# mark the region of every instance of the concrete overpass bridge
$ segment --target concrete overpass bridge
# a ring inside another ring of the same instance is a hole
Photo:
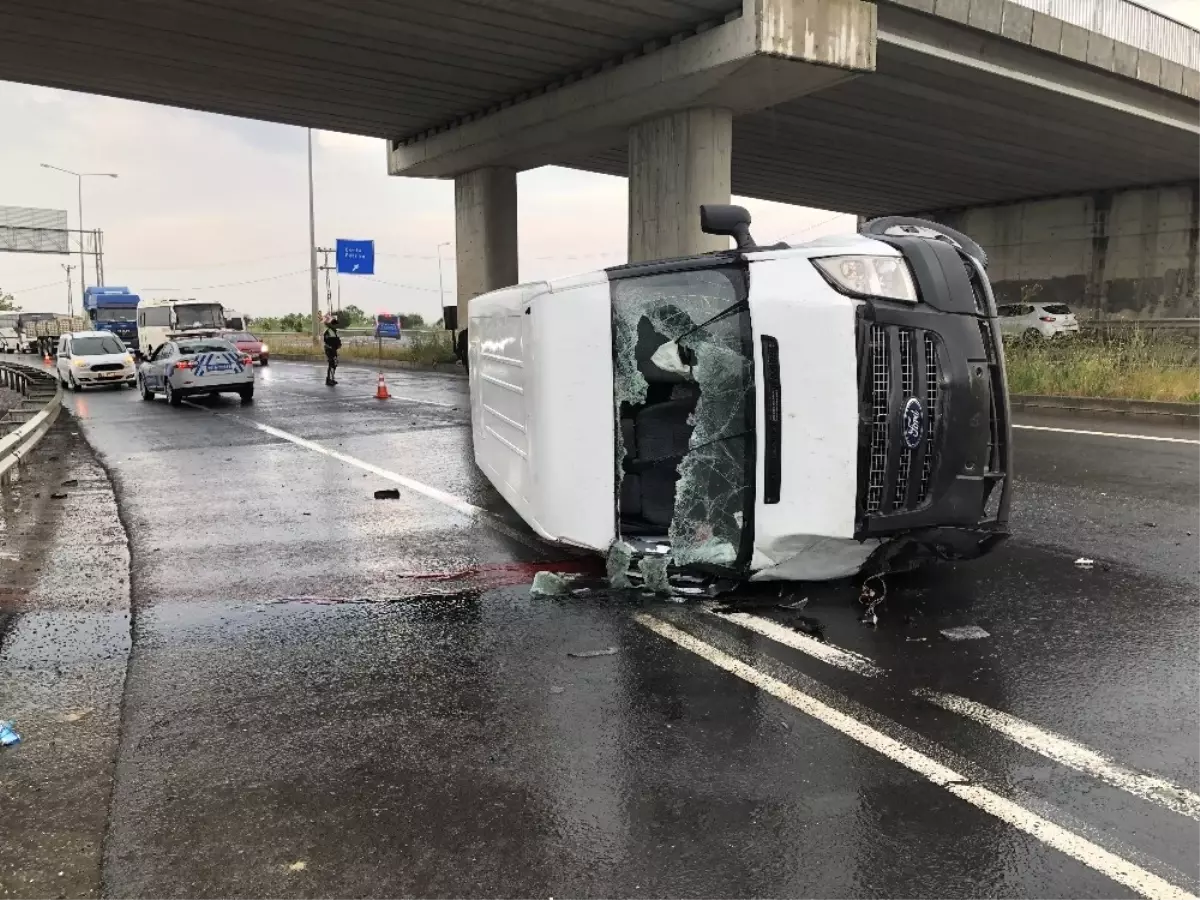
[[[82,9],[70,0],[0,7],[0,78],[386,138],[392,174],[456,179],[459,299],[517,280],[517,170],[552,163],[630,177],[630,258],[697,252],[715,245],[698,231],[696,206],[738,194],[866,214],[929,211],[964,226],[991,249],[1001,293],[1013,296],[1030,283],[1098,314],[1147,313],[1196,316],[1197,171],[1200,34],[1125,0],[530,0],[445,0],[433,6],[420,0],[266,0],[250,8],[229,0],[116,0]]]

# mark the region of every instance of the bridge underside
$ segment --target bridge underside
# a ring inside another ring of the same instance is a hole
[[[1120,109],[911,50],[881,43],[874,72],[761,111],[739,116],[733,122],[732,192],[738,195],[869,215],[968,206],[1196,179],[1197,171],[1197,133]],[[624,177],[628,171],[627,149],[623,141],[603,151],[564,161],[567,166]]]

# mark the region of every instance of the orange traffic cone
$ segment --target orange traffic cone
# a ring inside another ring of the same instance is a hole
[[[383,372],[381,371],[378,376],[377,390],[376,393],[375,398],[379,400],[386,400],[391,399],[388,390]]]

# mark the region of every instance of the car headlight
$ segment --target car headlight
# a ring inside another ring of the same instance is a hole
[[[74,358],[73,361],[73,365],[77,367],[82,367],[86,365],[86,360],[81,358]]]
[[[134,362],[133,356],[127,353],[124,359],[124,363],[128,366],[132,366]]]
[[[267,343],[262,343],[260,346],[260,353],[267,353],[269,349]]]
[[[819,258],[811,260],[833,287],[844,293],[855,296],[876,297],[915,303],[919,299],[911,272],[904,258],[887,256],[861,256],[856,255]]]

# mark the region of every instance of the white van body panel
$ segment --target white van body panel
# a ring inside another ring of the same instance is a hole
[[[605,551],[616,537],[616,475],[614,461],[615,437],[610,293],[607,278],[587,280],[575,279],[564,289],[554,282],[552,291],[535,298],[532,313],[532,342],[534,365],[534,473],[545,529],[565,543]]]
[[[604,551],[615,537],[610,305],[607,278],[589,283],[573,280],[561,291],[544,282],[515,286],[472,299],[468,325],[474,459],[505,499],[540,536],[551,541]]]
[[[768,334],[778,340],[782,415],[780,434],[783,457],[778,503],[764,504],[764,440],[758,440],[753,570],[777,566],[802,553],[811,560],[818,548],[836,548],[822,539],[850,539],[854,536],[857,481],[858,412],[855,301],[830,289],[815,268],[793,251],[786,254],[751,259],[749,277],[750,320],[754,336],[756,381],[764,384],[761,337]],[[757,422],[765,422],[765,391],[757,390]],[[869,553],[868,549],[849,574],[855,571]],[[845,551],[838,547],[833,553],[844,557]],[[821,562],[816,568],[822,571],[829,566]],[[859,542],[851,541],[855,549],[863,548]],[[833,564],[839,573],[845,565]]]

